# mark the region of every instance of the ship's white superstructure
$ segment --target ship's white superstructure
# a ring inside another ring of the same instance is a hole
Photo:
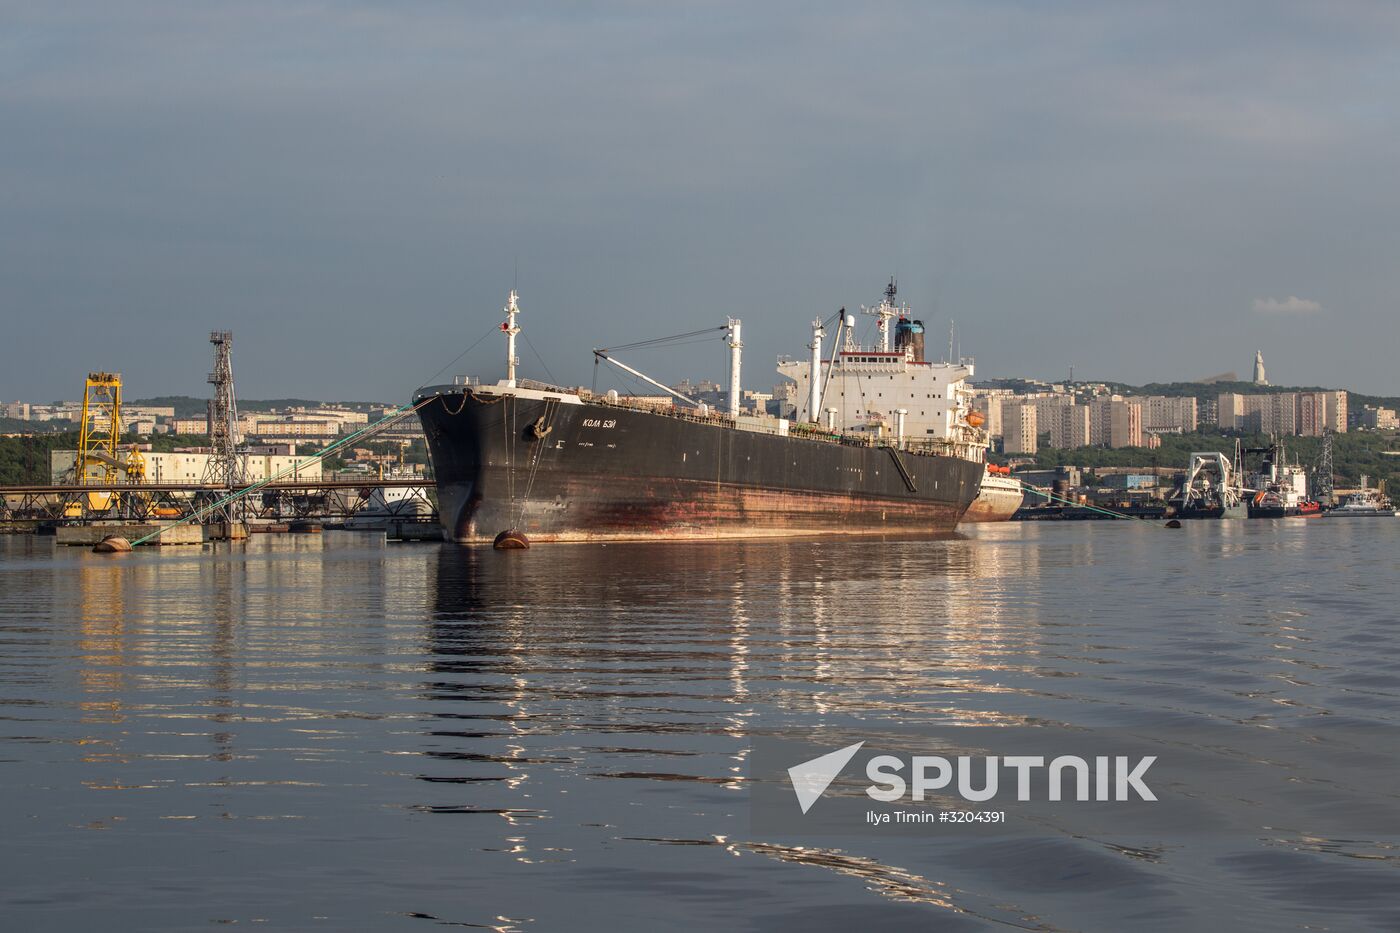
[[[1270,457],[1261,464],[1260,470],[1250,476],[1248,482],[1257,504],[1269,500],[1289,509],[1297,508],[1308,501],[1307,473],[1300,465],[1286,463],[1280,446],[1278,459]]]
[[[868,312],[879,318],[880,343],[870,348],[859,345],[853,337],[854,316],[840,315],[834,340],[840,345],[829,356],[822,353],[821,340],[825,333],[821,322],[814,323],[811,360],[779,360],[778,372],[796,383],[797,412],[794,419],[824,424],[834,433],[895,438],[908,445],[926,442],[957,445],[961,454],[981,462],[987,435],[968,423],[972,396],[965,382],[974,374],[974,360],[932,361],[925,359],[923,323],[908,317],[907,308],[895,307],[893,282],[881,306]],[[888,347],[890,320],[895,318],[893,349]]]

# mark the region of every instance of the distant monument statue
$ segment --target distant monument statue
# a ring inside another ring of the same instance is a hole
[[[1268,386],[1268,382],[1261,350],[1256,352],[1253,371],[1253,384],[1261,386]]]

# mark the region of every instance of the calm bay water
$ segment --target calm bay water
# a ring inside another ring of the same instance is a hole
[[[1242,730],[1273,723],[1307,730],[1324,721],[1400,726],[1400,522],[1319,520],[1195,523],[1180,531],[1127,522],[998,525],[935,541],[771,541],[748,544],[560,545],[507,553],[442,545],[386,545],[369,535],[259,536],[244,544],[105,557],[23,536],[0,541],[0,929],[203,929],[216,922],[296,929],[421,929],[442,924],[504,929],[657,929],[668,924],[802,930],[841,925],[859,929],[1394,929],[1400,926],[1400,852],[1391,838],[1182,837],[1157,845],[1051,833],[1031,838],[853,836],[835,841],[755,837],[750,830],[744,766],[754,729],[801,729],[838,714],[894,725],[1043,721],[1141,730],[1199,720]]]

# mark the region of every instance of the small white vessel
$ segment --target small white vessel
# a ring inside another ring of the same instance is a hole
[[[1361,488],[1355,493],[1347,497],[1343,504],[1324,513],[1325,517],[1336,518],[1379,517],[1395,517],[1399,514],[1392,501],[1379,490],[1367,488],[1368,477],[1363,475],[1361,479]]]

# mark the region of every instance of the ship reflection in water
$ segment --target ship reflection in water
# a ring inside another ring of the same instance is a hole
[[[545,546],[513,553],[445,545],[387,547],[367,536],[261,537],[208,552],[138,552],[116,561],[18,538],[0,539],[0,774],[6,928],[108,926],[166,929],[233,921],[350,929],[422,928],[424,920],[501,929],[651,929],[672,921],[751,928],[875,927],[1123,929],[1147,915],[1164,928],[1393,926],[1394,852],[1381,840],[1185,837],[1167,845],[1055,833],[1033,838],[860,835],[837,839],[755,837],[747,813],[750,743],[760,735],[800,735],[834,718],[868,721],[872,731],[921,726],[1063,723],[1144,731],[1189,720],[1300,725],[1326,717],[1395,725],[1393,593],[1356,568],[1400,542],[1386,523],[1200,523],[1184,534],[1126,522],[1083,525],[990,524],[947,538]]]

